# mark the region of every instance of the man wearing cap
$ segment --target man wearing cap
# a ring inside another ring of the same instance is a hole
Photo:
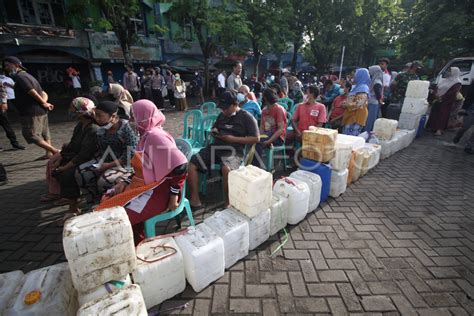
[[[405,97],[406,89],[407,91],[408,82],[414,80],[418,80],[417,72],[422,68],[420,62],[414,60],[407,72],[402,72],[395,78],[391,84],[390,88],[391,92],[391,98],[390,103],[397,103],[402,104]]]
[[[48,111],[53,110],[54,106],[48,102],[47,94],[43,90],[38,81],[31,75],[27,73],[20,60],[12,55],[4,58],[3,62],[5,71],[15,80],[14,90],[16,98],[16,106],[20,116],[20,122],[22,126],[22,133],[27,143],[36,145],[46,150],[46,154],[40,158],[47,159],[60,150],[52,146],[49,128],[48,117]]]
[[[214,139],[214,143],[206,146],[197,154],[192,157],[188,169],[188,180],[191,196],[190,201],[191,207],[195,210],[202,208],[201,201],[199,195],[199,172],[208,172],[214,164],[220,164],[223,177],[224,188],[226,195],[226,202],[228,205],[228,173],[232,170],[238,169],[242,164],[245,145],[252,145],[259,142],[259,133],[256,121],[251,114],[239,108],[237,98],[235,93],[227,91],[223,93],[219,102],[219,106],[222,110],[211,130],[211,134]]]

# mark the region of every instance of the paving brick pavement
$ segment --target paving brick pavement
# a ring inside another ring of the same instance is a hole
[[[417,140],[408,148],[383,161],[363,178],[348,188],[342,196],[323,204],[298,225],[289,226],[289,240],[274,258],[268,254],[281,243],[282,235],[274,236],[234,266],[220,279],[200,293],[195,294],[189,286],[186,291],[156,308],[164,313],[207,315],[235,313],[272,315],[331,314],[343,315],[353,313],[420,315],[474,315],[474,157],[464,155],[461,148],[448,144],[448,135],[443,139],[427,136]],[[8,151],[0,153],[1,161],[7,166],[10,182],[0,188],[0,272],[20,269],[27,271],[66,260],[62,250],[60,220],[66,208],[39,203],[38,199],[46,190],[43,179],[45,162],[32,161],[42,152],[31,145],[26,151]],[[206,199],[209,207],[195,218],[200,221],[223,203],[212,203],[221,195],[220,182],[211,180],[209,192],[217,192]],[[56,145],[66,141],[74,123],[57,123],[51,125],[53,140]],[[169,112],[166,127],[175,135],[180,135],[182,115]],[[161,227],[162,231],[173,230],[174,222]],[[5,144],[5,137],[1,134],[0,143]]]

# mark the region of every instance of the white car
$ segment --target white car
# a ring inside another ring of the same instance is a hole
[[[438,84],[440,79],[447,70],[451,67],[457,67],[460,69],[461,75],[460,77],[463,87],[469,86],[474,79],[474,57],[462,57],[460,58],[455,58],[449,61],[442,69],[437,76],[434,82],[436,84]]]

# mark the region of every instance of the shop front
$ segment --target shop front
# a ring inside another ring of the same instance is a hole
[[[119,42],[114,33],[110,32],[105,33],[101,32],[89,32],[88,35],[89,36],[92,65],[94,77],[97,81],[107,82],[107,72],[112,71],[114,78],[117,82],[121,82],[125,71],[123,53]],[[160,66],[162,59],[161,46],[158,38],[154,37],[150,37],[140,36],[136,44],[131,47],[131,52],[134,69],[138,74],[140,67],[151,67]]]

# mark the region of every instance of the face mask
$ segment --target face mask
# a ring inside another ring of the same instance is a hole
[[[180,76],[175,76],[175,79],[178,80],[180,79]]]
[[[305,94],[303,98],[303,103],[307,103],[308,101],[308,95]]]
[[[342,95],[345,93],[343,88],[339,89],[339,94]]]
[[[16,69],[14,69],[10,71],[9,75],[11,76],[15,76],[17,73]]]
[[[112,124],[114,123],[110,122],[105,125],[104,125],[100,127],[106,130],[108,130],[114,125]]]
[[[245,95],[242,93],[238,93],[237,96],[237,101],[240,103],[245,101]]]

